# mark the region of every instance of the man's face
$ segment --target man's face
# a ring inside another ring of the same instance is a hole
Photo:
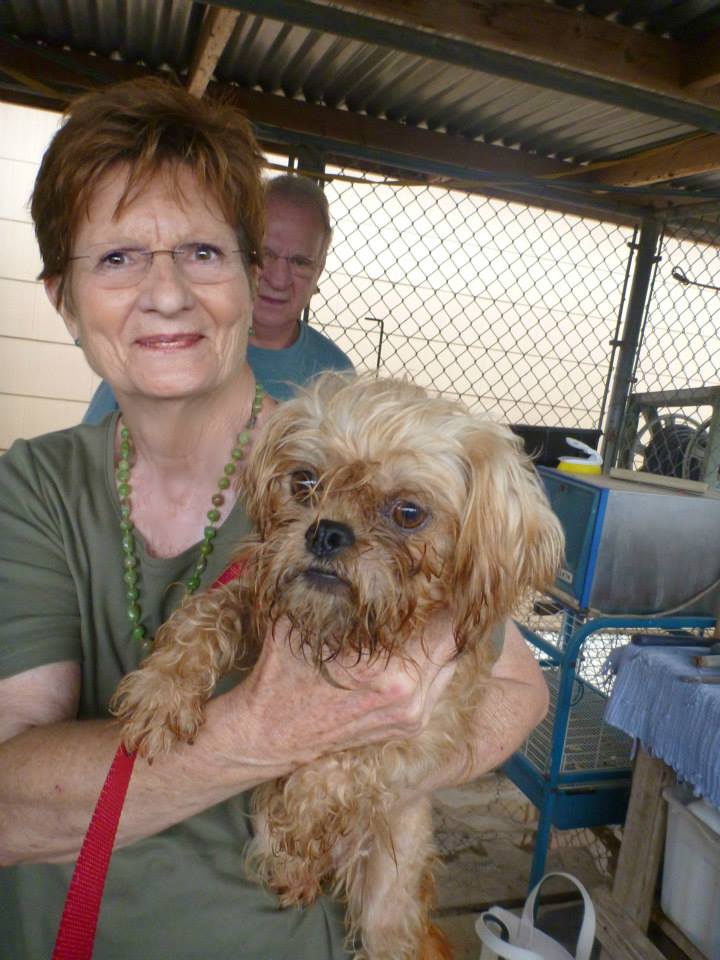
[[[324,266],[324,229],[320,214],[313,206],[272,197],[266,207],[266,229],[263,247],[264,263],[259,278],[253,313],[253,325],[256,330],[279,333],[285,331],[294,333],[296,322],[309,302]]]

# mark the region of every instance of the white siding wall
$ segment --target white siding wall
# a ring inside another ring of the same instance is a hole
[[[47,301],[42,285],[34,279],[40,270],[40,260],[28,209],[28,202],[41,157],[58,123],[58,114],[0,103],[0,450],[6,449],[18,437],[30,437],[79,422],[98,381],[67,333],[62,320]]]

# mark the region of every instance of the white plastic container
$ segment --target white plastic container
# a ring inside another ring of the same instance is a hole
[[[720,960],[720,811],[703,800],[695,799],[688,787],[676,786],[664,789],[663,795],[668,802],[668,817],[662,885],[661,904],[663,911],[710,960]]]

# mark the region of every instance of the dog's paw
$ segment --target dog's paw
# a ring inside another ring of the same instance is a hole
[[[267,845],[268,838],[256,818],[255,825],[259,831],[246,849],[245,870],[248,878],[264,886],[277,895],[281,907],[300,906],[311,906],[325,891],[324,881],[329,875],[329,866],[293,858],[277,848]]]
[[[155,674],[148,670],[139,670],[128,675],[121,682],[110,704],[111,713],[122,722],[122,742],[128,752],[137,753],[150,761],[155,757],[170,752],[178,742],[192,743],[204,721],[203,704],[198,698],[185,695],[173,677]]]
[[[271,887],[277,895],[279,903],[282,908],[297,906],[304,907],[308,907],[314,904],[323,891],[320,885],[310,878],[307,878],[306,882],[297,883],[291,887]]]

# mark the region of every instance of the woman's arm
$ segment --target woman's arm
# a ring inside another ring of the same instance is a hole
[[[540,668],[527,643],[513,621],[507,621],[503,649],[491,672],[492,682],[489,686],[477,717],[477,758],[471,777],[476,777],[499,766],[514,752],[546,715],[549,703],[548,689]]]
[[[446,762],[432,775],[421,784],[418,791],[423,794],[469,781],[500,766],[518,747],[546,715],[549,702],[548,689],[541,670],[528,645],[513,622],[507,620],[503,648],[491,671],[491,680],[476,714],[474,749],[469,759],[467,750],[459,750],[453,755],[448,755]]]
[[[399,664],[366,672],[351,691],[328,684],[311,664],[290,655],[284,635],[266,640],[259,662],[245,682],[207,704],[205,723],[193,746],[183,745],[150,765],[142,759],[136,763],[118,831],[117,846],[123,846],[161,830],[261,782],[286,774],[300,764],[325,753],[373,741],[413,735],[423,728],[435,702],[452,675],[452,636],[442,639],[446,649],[436,650],[432,660],[424,656],[419,644],[414,654],[422,669],[409,671]],[[0,682],[0,773],[0,863],[68,861],[76,857],[119,739],[119,726],[114,720],[75,721],[80,680],[79,667],[71,662],[38,667]]]
[[[259,783],[282,775],[322,754],[374,741],[411,736],[422,731],[435,703],[454,673],[453,640],[448,630],[439,629],[430,659],[419,644],[412,655],[420,670],[393,663],[385,669],[352,670],[353,690],[329,685],[309,663],[289,655],[284,636],[267,639],[258,664],[245,682],[207,704],[206,722],[193,746],[180,745],[170,755],[136,763],[118,833],[117,846],[124,846],[163,829]],[[119,740],[119,727],[115,721],[75,721],[80,679],[77,664],[62,663],[37,668],[0,682],[0,811],[0,865],[75,859]],[[547,707],[547,691],[540,670],[515,626],[508,625],[503,651],[492,671],[493,680],[477,717],[477,761],[469,774],[460,754],[423,785],[423,792],[469,779],[500,765],[543,717]]]

